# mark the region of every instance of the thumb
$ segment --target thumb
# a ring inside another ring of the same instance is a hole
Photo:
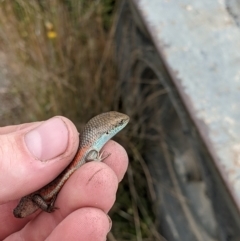
[[[4,203],[8,201],[17,199],[30,193],[37,190],[51,181],[64,169],[73,158],[77,149],[79,136],[76,128],[71,121],[66,118],[58,116],[43,122],[38,122],[17,126],[13,126],[0,128],[0,182],[0,203]]]

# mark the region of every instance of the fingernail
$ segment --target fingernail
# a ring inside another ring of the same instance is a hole
[[[112,227],[112,222],[111,218],[107,215],[109,222],[109,231],[108,231],[109,233]]]
[[[55,117],[46,121],[42,124],[33,130],[32,130],[25,135],[25,142],[27,147],[31,153],[33,155],[40,160],[43,161],[49,160],[54,158],[58,156],[63,153],[66,149],[68,144],[68,130],[64,122],[59,118]]]

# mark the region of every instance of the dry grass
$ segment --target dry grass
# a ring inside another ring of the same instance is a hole
[[[113,56],[113,37],[115,29],[114,20],[111,13],[114,1],[106,0],[89,1],[85,0],[78,1],[74,0],[33,1],[16,0],[12,1],[1,1],[0,6],[0,67],[6,71],[0,75],[3,84],[0,89],[2,106],[4,107],[0,113],[1,125],[14,124],[46,119],[55,115],[63,115],[69,118],[79,127],[95,114],[110,110],[118,110],[121,105],[121,93],[117,79],[117,74]],[[112,230],[108,237],[108,241],[141,240],[162,240],[155,228],[153,217],[154,211],[150,203],[156,199],[152,186],[152,181],[146,165],[139,151],[142,142],[138,140],[138,147],[134,141],[134,136],[140,136],[145,134],[139,134],[139,127],[130,124],[127,131],[122,134],[122,141],[128,149],[131,157],[131,164],[125,179],[120,187],[116,204],[111,211],[111,215],[114,225]],[[141,189],[141,197],[137,191]]]
[[[100,1],[35,1],[28,2],[19,0],[17,1],[2,1],[0,11],[0,24],[1,28],[0,37],[1,49],[7,56],[7,65],[9,69],[9,76],[19,97],[19,104],[18,108],[21,109],[21,115],[18,121],[28,121],[44,119],[54,115],[64,115],[72,119],[76,123],[85,121],[95,114],[113,108],[113,100],[116,77],[116,71],[110,55],[104,54],[104,49],[108,48],[107,44],[112,44],[108,42],[109,34],[104,29],[103,15],[104,11],[103,6]]]

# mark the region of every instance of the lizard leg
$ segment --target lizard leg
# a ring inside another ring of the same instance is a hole
[[[98,162],[102,161],[111,155],[111,153],[106,153],[108,154],[104,155],[104,151],[100,153],[99,151],[92,149],[94,150],[91,150],[88,154],[85,159],[87,161],[85,162],[94,161],[100,161]]]
[[[32,201],[37,204],[39,208],[46,212],[49,212],[50,213],[56,210],[57,209],[59,208],[55,207],[54,208],[54,204],[57,197],[57,194],[54,195],[50,203],[47,203],[39,194],[35,194],[32,198]]]

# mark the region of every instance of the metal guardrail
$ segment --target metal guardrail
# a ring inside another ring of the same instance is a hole
[[[133,0],[159,53],[162,57],[185,105],[197,127],[214,161],[237,205],[240,211],[240,66],[240,30],[230,15],[225,6],[223,1],[209,1],[205,0],[197,1],[185,1]]]

